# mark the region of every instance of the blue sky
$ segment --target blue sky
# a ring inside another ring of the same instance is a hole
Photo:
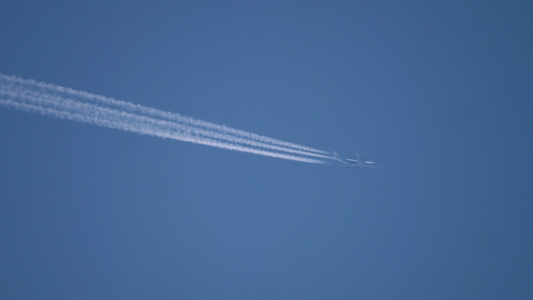
[[[0,297],[7,299],[112,299],[119,298],[142,299],[388,299],[491,299],[531,297],[533,269],[531,159],[533,36],[532,5],[524,1],[447,1],[441,4],[424,1],[292,1],[249,2],[245,1],[93,1],[83,4],[67,1],[4,1],[0,6],[0,72],[133,102],[329,151],[334,150],[349,157],[357,153],[382,165],[380,169],[356,170],[299,163],[144,136],[0,108]]]

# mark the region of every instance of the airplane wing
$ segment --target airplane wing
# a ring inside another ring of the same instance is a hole
[[[334,159],[342,163],[346,163],[346,161],[342,158],[341,158],[337,152],[333,151],[334,157]]]
[[[352,167],[353,167],[357,168],[358,162],[357,160],[344,158],[340,157],[338,153],[334,151],[333,150],[334,158],[334,159],[338,161],[344,165],[351,168]]]

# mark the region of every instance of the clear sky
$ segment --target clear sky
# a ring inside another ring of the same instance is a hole
[[[526,1],[90,1],[15,1],[0,3],[0,73],[38,80],[177,113],[353,157],[356,152],[382,166],[378,169],[349,170],[344,168],[300,163],[145,136],[0,108],[0,299],[527,299],[533,296],[532,146],[533,112],[533,5]]]

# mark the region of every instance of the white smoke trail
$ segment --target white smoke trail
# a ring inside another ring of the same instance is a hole
[[[29,112],[39,113],[45,115],[87,123],[100,126],[188,142],[261,155],[310,163],[324,163],[323,159],[331,159],[327,152],[254,134],[220,125],[198,120],[180,115],[109,98],[78,91],[54,85],[4,75],[0,73],[0,104]]]
[[[108,107],[112,107],[121,111],[129,111],[136,114],[145,115],[166,119],[195,127],[202,127],[213,132],[214,131],[235,137],[241,137],[249,142],[254,141],[273,146],[282,146],[285,150],[289,148],[300,150],[307,152],[315,152],[323,155],[316,157],[328,158],[331,156],[323,156],[331,153],[324,151],[259,135],[225,126],[203,121],[156,109],[150,108],[135,104],[106,97],[88,93],[50,84],[37,82],[33,80],[23,79],[4,75],[4,79],[14,85],[18,85],[22,86],[22,90],[33,89],[39,89],[48,94],[58,94],[65,98],[70,98],[79,99],[84,102],[89,102]]]

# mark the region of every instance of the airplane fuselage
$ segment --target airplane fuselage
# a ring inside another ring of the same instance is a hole
[[[375,168],[379,166],[375,163],[375,162],[359,160],[349,159],[344,159],[344,163],[349,167],[353,167],[360,168],[358,167],[371,168]]]
[[[346,167],[353,168],[376,168],[380,166],[376,163],[371,161],[366,161],[360,158],[359,154],[357,154],[357,158],[355,159],[343,158],[339,156],[335,151],[334,154],[334,159],[340,162],[346,166]]]

